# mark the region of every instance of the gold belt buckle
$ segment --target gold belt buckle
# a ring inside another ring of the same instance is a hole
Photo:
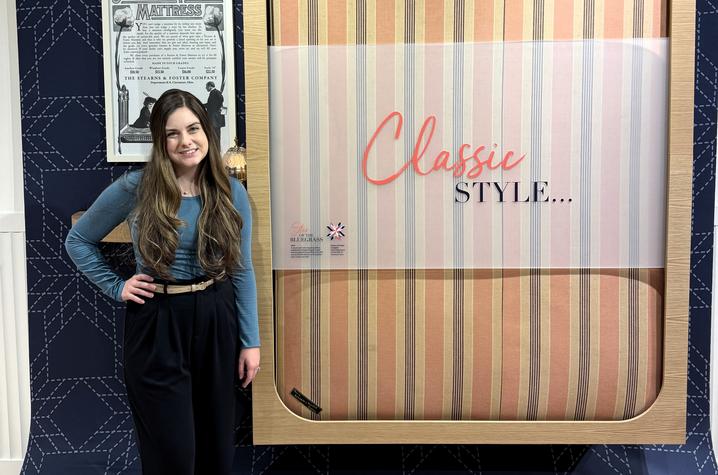
[[[195,284],[191,284],[191,292],[201,291],[206,289],[207,287],[213,283],[213,280],[210,279],[210,280]]]

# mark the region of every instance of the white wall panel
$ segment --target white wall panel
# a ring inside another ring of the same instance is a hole
[[[0,130],[5,131],[0,136],[0,236],[0,475],[19,473],[28,441],[30,418],[30,400],[27,297],[26,275],[21,142],[21,123],[15,0],[5,0],[0,3]]]
[[[0,460],[0,475],[19,475],[22,465],[22,460]]]
[[[4,131],[0,135],[0,165],[2,165],[2,174],[0,174],[0,213],[23,213],[23,191],[21,145],[21,136],[19,76],[15,0],[5,0],[0,3],[0,130]]]
[[[0,459],[21,459],[26,448],[30,417],[29,372],[26,281],[25,256],[25,241],[23,233],[0,233]]]

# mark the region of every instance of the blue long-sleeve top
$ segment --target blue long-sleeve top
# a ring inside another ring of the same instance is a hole
[[[80,271],[84,274],[106,294],[117,301],[121,301],[121,293],[125,282],[107,263],[98,248],[99,241],[123,221],[127,220],[132,237],[137,273],[144,273],[156,277],[152,270],[144,267],[137,247],[136,232],[130,220],[130,214],[135,208],[138,185],[143,171],[128,172],[106,188],[72,228],[65,241],[67,252]],[[240,333],[241,348],[260,347],[258,325],[255,276],[251,258],[251,234],[252,222],[251,209],[246,191],[238,180],[230,177],[233,203],[243,220],[241,235],[241,263],[231,277],[234,290]],[[202,205],[200,196],[182,198],[177,217],[186,224],[178,229],[179,239],[174,262],[170,268],[171,277],[178,280],[190,280],[204,275],[197,256],[197,224]]]

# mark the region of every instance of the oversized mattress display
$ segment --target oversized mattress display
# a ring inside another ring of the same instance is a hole
[[[662,332],[664,272],[662,268],[502,268],[497,268],[296,269],[274,269],[276,357],[276,388],[284,404],[294,413],[311,420],[433,419],[460,420],[627,420],[649,408],[661,390]],[[388,44],[467,43],[665,37],[665,3],[658,1],[505,1],[310,1],[274,0],[272,7],[272,44],[278,46]],[[370,250],[382,246],[381,236],[370,236],[366,245]],[[350,206],[363,207],[360,199]],[[321,175],[326,169],[309,172]]]

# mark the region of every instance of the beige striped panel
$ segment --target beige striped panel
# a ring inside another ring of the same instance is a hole
[[[435,43],[456,41],[456,31],[463,31],[461,42],[505,41],[540,39],[562,40],[592,38],[666,37],[666,13],[667,3],[663,0],[463,0],[272,0],[272,44],[279,46],[317,44],[363,44],[404,43],[409,38],[418,43]],[[318,25],[317,31],[310,31],[311,17],[316,17]]]
[[[658,395],[661,372],[662,270],[597,270],[586,273],[579,270],[537,270],[542,289],[532,303],[529,270],[499,270],[464,270],[464,321],[462,328],[456,328],[452,304],[457,291],[452,269],[417,272],[414,278],[415,318],[407,318],[404,308],[407,278],[402,271],[381,270],[364,277],[357,271],[323,271],[319,282],[309,279],[306,271],[276,272],[277,384],[280,395],[290,409],[306,417],[321,419],[445,419],[562,420],[566,419],[619,420],[641,413]],[[308,299],[314,285],[322,286],[321,330],[312,329]],[[317,417],[289,394],[296,388],[324,409]],[[580,285],[589,285],[592,293],[589,302],[579,302]],[[540,330],[532,330],[531,311],[540,313]],[[321,350],[312,349],[315,331],[321,335]],[[455,356],[457,341],[463,342],[464,353],[459,360]],[[460,374],[465,383],[458,394],[454,387]],[[321,378],[321,388],[311,387],[316,378]],[[582,313],[588,315],[586,326],[580,323]],[[363,312],[368,317],[364,325],[358,315]]]

